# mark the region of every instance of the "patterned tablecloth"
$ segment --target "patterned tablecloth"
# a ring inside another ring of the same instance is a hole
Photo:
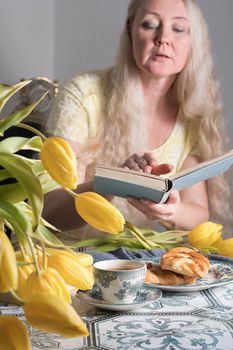
[[[25,320],[23,313],[22,308],[14,305],[0,304],[0,314],[15,314],[25,322],[31,335],[32,346],[32,350],[47,349],[74,350],[94,349],[103,350],[129,350],[133,349],[160,350],[233,350],[233,282],[223,286],[195,292],[184,293],[182,292],[168,292],[164,291],[161,299],[136,310],[124,312],[117,312],[101,310],[82,302],[74,296],[73,299],[73,304],[79,314],[86,323],[90,333],[89,338],[81,338],[65,339],[57,335],[47,334],[32,328]]]

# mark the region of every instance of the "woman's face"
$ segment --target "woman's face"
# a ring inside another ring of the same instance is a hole
[[[131,30],[131,36],[133,55],[137,65],[141,71],[152,78],[156,78],[172,76],[177,74],[183,69],[188,58],[190,47],[190,43],[189,22],[185,6],[182,0],[148,0],[142,2],[133,22]]]

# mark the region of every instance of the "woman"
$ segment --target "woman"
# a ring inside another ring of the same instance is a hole
[[[48,133],[64,137],[69,140],[79,159],[80,184],[78,188],[79,192],[92,189],[92,180],[95,164],[98,162],[161,174],[170,171],[174,172],[191,167],[206,159],[210,159],[223,153],[222,125],[223,119],[217,81],[215,77],[206,24],[195,0],[132,0],[129,5],[128,14],[119,49],[115,67],[105,71],[89,73],[73,78],[64,88],[56,102],[48,126]],[[120,208],[126,219],[136,225],[147,226],[159,221],[166,227],[174,227],[188,230],[209,218],[209,203],[211,203],[211,212],[226,213],[228,209],[223,205],[222,194],[227,185],[221,177],[213,183],[213,179],[192,186],[180,192],[173,191],[165,204],[156,204],[147,200],[131,198],[126,200],[114,198],[113,203]],[[49,220],[64,230],[80,226],[80,221],[74,209],[72,200],[61,189],[48,194],[45,215]],[[171,164],[159,167],[161,163]],[[210,138],[214,148],[209,144]]]

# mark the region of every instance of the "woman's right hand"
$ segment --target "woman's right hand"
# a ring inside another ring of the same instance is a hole
[[[144,171],[142,172],[150,173],[155,175],[159,175],[166,174],[172,171],[173,167],[171,164],[157,164],[157,161],[155,155],[151,152],[147,152],[149,153],[140,153],[134,154],[127,159],[126,160],[121,166],[122,167],[128,169],[139,171]]]

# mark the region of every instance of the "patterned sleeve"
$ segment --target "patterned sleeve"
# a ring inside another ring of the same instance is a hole
[[[74,141],[78,141],[80,144],[84,144],[88,137],[88,115],[84,107],[83,102],[85,97],[83,92],[80,88],[78,78],[73,78],[64,86],[58,96],[55,98],[51,113],[48,119],[46,127],[46,132],[51,135],[63,137],[70,140]]]

